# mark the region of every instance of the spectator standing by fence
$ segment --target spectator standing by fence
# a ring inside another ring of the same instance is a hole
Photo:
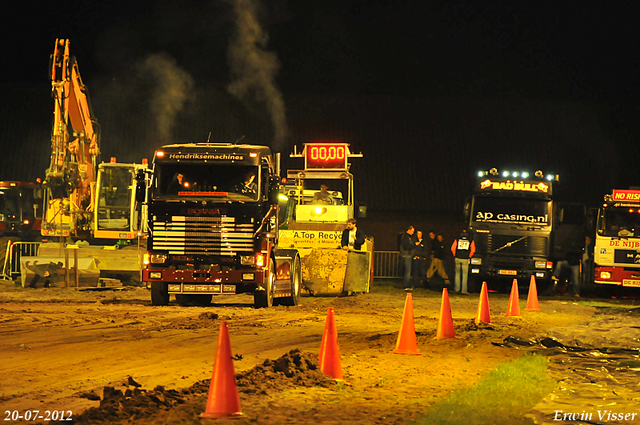
[[[412,290],[411,281],[411,275],[412,263],[417,243],[416,237],[414,236],[415,230],[413,226],[410,226],[400,238],[399,248],[403,270],[403,286],[406,292]]]
[[[430,284],[436,272],[442,279],[444,279],[445,286],[450,284],[449,278],[444,267],[444,263],[443,262],[445,249],[444,248],[443,236],[438,234],[437,238],[432,238],[432,257],[430,266],[427,272],[426,280]],[[432,230],[431,234],[436,235]]]
[[[412,263],[412,271],[414,286],[417,287],[426,287],[426,281],[427,263],[428,251],[425,240],[424,241],[422,231],[417,230],[416,233],[416,238],[417,242]]]

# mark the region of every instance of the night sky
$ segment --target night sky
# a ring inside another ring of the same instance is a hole
[[[269,37],[263,49],[275,53],[281,65],[275,81],[283,92],[357,93],[430,96],[471,95],[485,96],[510,94],[531,97],[565,98],[586,100],[595,98],[604,102],[626,102],[638,97],[637,73],[639,37],[636,25],[640,10],[638,2],[610,2],[538,1],[532,2],[307,0],[303,1],[265,0],[260,3],[238,0],[237,3],[258,4],[256,15],[263,30]],[[227,83],[230,79],[227,51],[234,25],[233,6],[237,1],[186,1],[51,2],[36,7],[23,2],[18,3],[18,12],[5,13],[3,19],[3,81],[33,81],[47,79],[48,58],[55,38],[69,38],[86,80],[121,75],[149,54],[163,52],[175,59],[177,65],[191,75],[198,85]]]
[[[52,2],[43,6],[21,2],[3,17],[3,84],[33,82],[49,84],[48,64],[55,38],[69,38],[84,80],[90,88],[93,102],[119,90],[164,82],[167,94],[173,93],[172,104],[187,109],[188,100],[181,93],[220,89],[242,99],[246,106],[267,109],[275,125],[275,138],[288,139],[285,132],[278,133],[276,122],[290,119],[282,112],[291,106],[286,102],[292,95],[379,96],[450,99],[517,99],[566,102],[595,106],[603,115],[603,134],[615,134],[621,168],[631,169],[624,183],[640,177],[634,166],[640,159],[637,143],[640,134],[638,102],[640,90],[637,72],[640,38],[637,28],[640,6],[638,2],[521,1],[517,2],[304,0],[137,1]]]

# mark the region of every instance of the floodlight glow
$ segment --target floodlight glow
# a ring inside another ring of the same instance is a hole
[[[485,173],[481,171],[478,172],[478,177],[483,177]]]
[[[548,175],[547,174],[546,179],[549,181],[553,180],[553,176],[552,175]]]
[[[529,173],[527,172],[522,172],[522,176],[523,178],[527,178],[529,177]]]
[[[512,177],[518,177],[519,173],[517,172],[513,172],[512,175]]]
[[[503,177],[508,177],[510,173],[508,172],[510,171],[503,171]]]

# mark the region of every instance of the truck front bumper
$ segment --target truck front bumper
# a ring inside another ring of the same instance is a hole
[[[184,270],[162,269],[145,269],[143,272],[143,281],[148,282],[158,281],[168,283],[168,293],[179,293],[192,294],[196,293],[205,294],[242,293],[253,292],[263,283],[268,279],[268,271],[264,270]]]
[[[640,269],[626,269],[622,267],[595,267],[594,283],[599,284],[615,285],[629,287],[640,287]]]

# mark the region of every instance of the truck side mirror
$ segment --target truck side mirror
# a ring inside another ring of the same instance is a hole
[[[147,180],[146,175],[146,170],[138,170],[135,177],[136,181],[136,191],[135,196],[136,202],[140,204],[146,202],[146,184]]]
[[[280,176],[273,175],[269,177],[269,187],[268,198],[270,203],[276,205],[279,201],[279,189],[281,182]]]

